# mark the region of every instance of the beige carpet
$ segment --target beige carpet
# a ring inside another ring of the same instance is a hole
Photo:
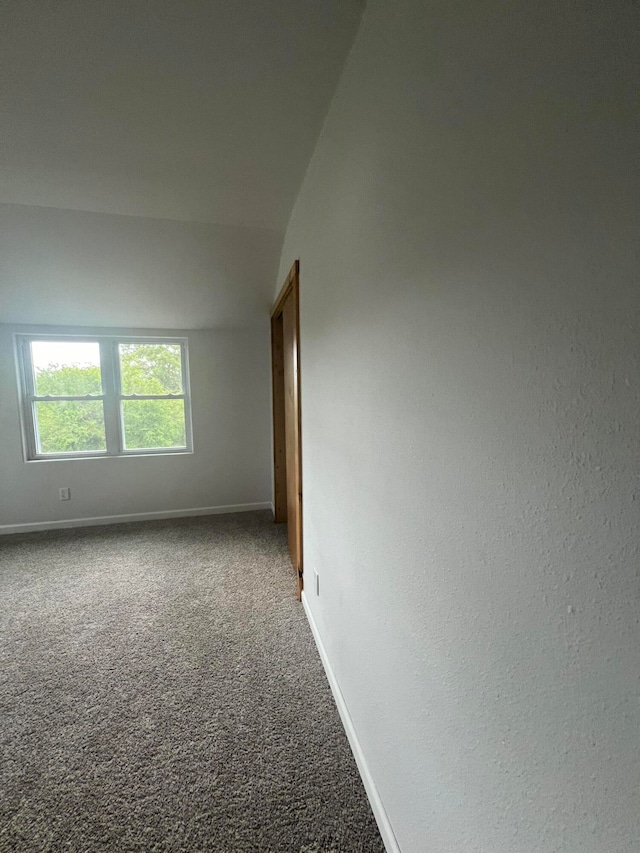
[[[1,659],[0,728],[2,750],[0,820],[0,851],[259,851],[314,853],[381,853],[383,848],[300,603],[296,603],[294,576],[287,559],[284,529],[273,524],[269,513],[241,514],[5,537],[0,540]]]

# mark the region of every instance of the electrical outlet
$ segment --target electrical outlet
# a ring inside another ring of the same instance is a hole
[[[314,583],[316,596],[320,596],[320,586],[319,575],[316,569],[313,570],[314,576]]]
[[[71,499],[70,491],[70,487],[64,487],[59,489],[59,499],[62,501],[67,501]]]

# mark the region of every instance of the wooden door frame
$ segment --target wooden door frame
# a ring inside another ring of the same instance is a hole
[[[296,259],[282,287],[271,312],[272,408],[273,426],[274,520],[277,524],[287,522],[287,509],[285,415],[283,327],[282,312],[285,301],[293,292],[294,298],[297,347],[297,398],[298,446],[297,450],[298,480],[302,491],[300,381],[300,352],[299,337],[300,333],[299,310],[299,260]],[[299,564],[297,571],[298,599],[300,599],[303,585],[302,497],[300,497]]]

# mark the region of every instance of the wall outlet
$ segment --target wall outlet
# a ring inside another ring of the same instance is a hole
[[[313,572],[314,581],[314,585],[316,596],[320,596],[320,584],[318,571],[314,569]]]
[[[59,489],[59,499],[62,501],[67,501],[71,499],[70,491],[70,487],[64,487]]]

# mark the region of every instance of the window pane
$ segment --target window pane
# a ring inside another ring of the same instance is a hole
[[[124,428],[124,443],[126,449],[177,448],[186,447],[186,436],[184,406],[183,400],[122,400],[122,416]]]
[[[38,441],[38,453],[58,453],[80,451],[97,451],[106,449],[103,405],[102,401],[40,401],[35,403]]]
[[[142,395],[151,394],[179,394],[183,392],[182,381],[181,348],[180,344],[119,344],[122,395],[137,394]]]
[[[88,394],[102,395],[99,342],[31,341],[31,355],[34,372],[35,392],[37,396],[78,396]]]

